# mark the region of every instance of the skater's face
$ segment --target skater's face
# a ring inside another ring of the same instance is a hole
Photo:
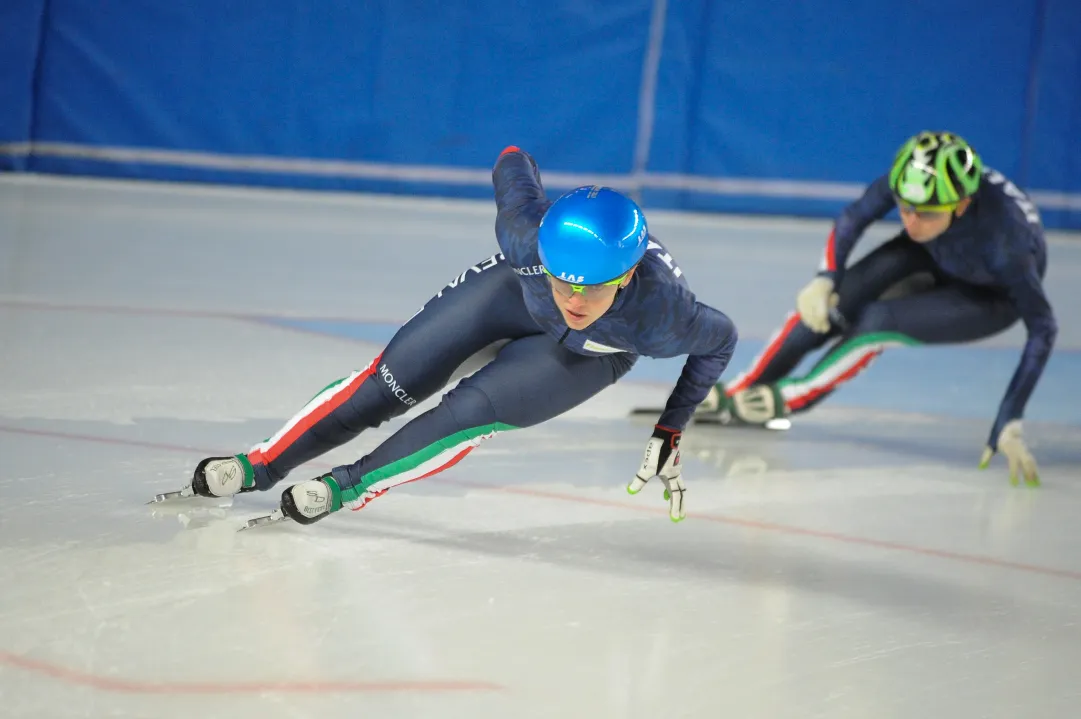
[[[618,283],[586,286],[573,285],[547,274],[556,305],[559,309],[568,327],[575,330],[581,330],[586,328],[598,319],[611,307],[619,290],[628,284],[634,272],[633,267]]]
[[[906,232],[911,239],[917,242],[928,242],[935,239],[944,233],[950,226],[954,217],[959,217],[965,212],[971,201],[969,197],[959,203],[954,209],[942,211],[921,211],[903,202],[898,202],[899,213]]]

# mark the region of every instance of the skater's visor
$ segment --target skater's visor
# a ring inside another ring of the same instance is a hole
[[[592,285],[576,284],[570,283],[554,276],[546,268],[542,267],[556,293],[566,298],[572,297],[575,293],[579,293],[587,300],[597,300],[614,296],[618,290],[620,285],[626,278],[629,273],[625,273],[614,279],[604,283]]]
[[[907,214],[914,214],[921,219],[954,212],[958,207],[960,203],[951,203],[939,205],[914,205],[901,199],[900,197],[895,196],[895,200],[900,212]]]

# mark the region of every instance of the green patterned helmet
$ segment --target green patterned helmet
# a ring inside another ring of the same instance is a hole
[[[895,196],[902,202],[922,211],[950,211],[962,200],[974,194],[979,187],[982,173],[982,161],[970,145],[958,135],[947,132],[929,132],[925,131],[909,139],[897,153],[889,175],[889,185]]]

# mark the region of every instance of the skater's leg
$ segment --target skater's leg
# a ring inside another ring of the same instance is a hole
[[[788,413],[778,388],[808,353],[844,336],[851,322],[857,319],[868,305],[887,293],[902,294],[916,287],[928,285],[927,278],[933,283],[933,261],[925,249],[903,234],[874,249],[848,269],[838,286],[839,303],[831,318],[830,332],[818,333],[803,324],[797,311],[790,313],[781,329],[775,333],[747,370],[730,382],[718,384],[698,409],[695,416],[701,421],[717,421],[761,425]]]
[[[473,355],[500,340],[516,338],[540,331],[525,308],[516,277],[499,254],[469,269],[432,299],[397,332],[383,352],[364,369],[327,387],[270,439],[255,446],[249,456],[255,470],[256,487],[265,490],[285,477],[292,469],[356,437],[360,432],[406,413],[409,409],[443,388],[457,368]]]
[[[838,290],[839,301],[837,309],[842,318],[857,317],[861,310],[899,282],[912,275],[931,268],[931,258],[921,246],[902,235],[882,244],[846,271]],[[798,312],[792,311],[746,370],[735,377],[733,381],[725,384],[725,391],[731,396],[753,385],[774,383],[788,375],[806,355],[842,333],[839,327],[824,335],[814,332],[801,322]]]
[[[870,365],[887,347],[926,344],[952,344],[979,340],[1005,331],[1020,318],[1006,296],[989,290],[955,282],[951,282],[926,291],[907,296],[875,302],[864,309],[857,322],[825,356],[804,376],[782,380],[776,385],[788,411],[797,412],[809,409]]]
[[[228,457],[208,458],[198,465],[191,484],[195,493],[210,496],[228,496],[242,490],[268,489],[298,466],[356,437],[360,432],[398,416],[444,387],[457,369],[477,354],[501,342],[540,332],[525,307],[517,279],[500,254],[469,268],[442,290],[397,332],[389,344],[367,367],[333,383],[317,394],[273,436],[251,448],[247,453]]]
[[[863,308],[880,297],[883,293],[914,274],[928,271],[932,265],[931,258],[922,247],[901,235],[876,248],[848,269],[838,288],[839,302],[837,309],[841,318],[857,318]],[[725,385],[725,392],[730,397],[754,385],[775,383],[790,374],[807,354],[842,334],[843,328],[836,327],[826,334],[816,333],[802,323],[798,313],[793,311],[786,318],[780,329],[769,339],[764,348],[747,369]]]
[[[574,408],[618,380],[633,366],[637,356],[620,353],[595,357],[579,355],[566,350],[544,335],[517,339],[505,346],[495,360],[446,394],[438,406],[412,420],[365,457],[353,464],[337,467],[326,477],[297,485],[283,493],[283,510],[292,502],[291,517],[318,518],[345,505],[357,510],[393,486],[432,476],[456,464],[483,441],[501,432],[538,424]],[[321,492],[319,485],[330,487],[329,493]]]

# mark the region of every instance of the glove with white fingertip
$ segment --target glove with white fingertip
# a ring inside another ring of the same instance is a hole
[[[1008,463],[1010,483],[1014,486],[1019,486],[1019,476],[1023,476],[1025,482],[1030,486],[1040,486],[1037,462],[1027,447],[1024,441],[1022,423],[1018,418],[1005,424],[997,437],[997,451],[1005,455]],[[985,448],[979,464],[979,469],[987,469],[996,449],[989,444]]]
[[[681,477],[680,446],[682,431],[657,425],[645,451],[641,465],[636,475],[626,487],[629,494],[637,494],[654,477],[659,477],[665,487],[664,498],[670,502],[670,519],[674,522],[682,521],[685,517],[684,500],[685,486]]]

